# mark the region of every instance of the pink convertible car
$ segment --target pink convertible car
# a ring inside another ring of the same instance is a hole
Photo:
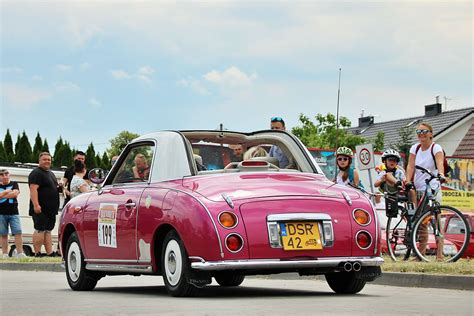
[[[366,283],[381,275],[380,230],[373,207],[365,196],[352,188],[336,185],[327,179],[306,148],[296,137],[281,131],[262,131],[251,133],[242,133],[226,131],[165,131],[142,136],[129,143],[109,173],[97,168],[90,172],[92,182],[100,183],[98,190],[80,195],[70,201],[63,210],[59,230],[60,245],[65,263],[67,280],[72,290],[93,290],[101,277],[112,275],[162,275],[166,289],[172,296],[186,296],[194,294],[214,279],[220,286],[239,286],[247,275],[272,274],[297,271],[300,275],[324,275],[330,287],[337,293],[353,294],[362,290]],[[287,165],[280,165],[280,160],[267,154],[271,146],[276,146],[278,151],[289,159]],[[242,157],[234,156],[232,149],[237,144],[242,145],[245,153]]]

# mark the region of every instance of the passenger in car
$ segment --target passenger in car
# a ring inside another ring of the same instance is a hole
[[[144,155],[139,153],[135,156],[134,161],[135,165],[132,169],[133,174],[136,179],[148,180],[149,176],[150,168],[148,164],[148,162],[145,156]]]
[[[277,158],[279,162],[279,166],[282,168],[287,168],[290,164],[290,162],[288,158],[278,146],[273,145],[270,149],[269,154],[269,156]],[[281,130],[285,131],[286,129],[284,120],[280,117],[272,117],[271,120],[271,129],[274,130]]]
[[[243,160],[248,160],[255,157],[267,157],[268,155],[264,148],[263,148],[260,146],[256,146],[252,147],[245,152],[243,156]]]

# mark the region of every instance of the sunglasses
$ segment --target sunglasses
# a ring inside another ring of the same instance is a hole
[[[432,131],[428,130],[429,129],[416,129],[416,134],[420,135],[421,134],[426,134]]]
[[[339,157],[338,156],[337,161],[347,161],[350,159],[347,157]]]
[[[280,117],[272,117],[271,120],[271,122],[283,122],[283,119]]]

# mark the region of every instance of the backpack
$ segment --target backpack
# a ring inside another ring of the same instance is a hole
[[[442,149],[443,155],[443,161],[444,171],[445,175],[448,175],[452,170],[452,168],[450,167],[446,158],[446,154],[444,150],[445,149]],[[434,143],[429,147],[431,147],[430,149],[433,160],[434,161],[435,169],[439,169],[437,167],[435,156],[433,152]],[[421,147],[421,144],[418,144],[416,148],[415,155],[416,155]]]

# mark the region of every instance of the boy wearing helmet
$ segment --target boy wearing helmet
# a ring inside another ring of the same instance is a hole
[[[379,173],[376,180],[374,184],[375,187],[378,187],[381,192],[386,192],[393,193],[397,191],[397,187],[402,184],[405,179],[405,174],[402,168],[397,165],[400,161],[400,155],[396,150],[388,149],[383,152],[382,157],[382,165],[377,168]]]
[[[339,147],[336,152],[336,163],[338,168],[338,172],[334,181],[335,183],[345,185],[351,185],[356,187],[360,187],[359,175],[358,171],[351,167],[353,153],[351,149],[347,147]]]

